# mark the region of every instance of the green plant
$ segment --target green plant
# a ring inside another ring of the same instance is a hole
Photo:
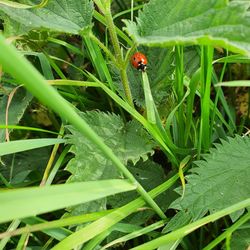
[[[211,249],[218,245],[230,250],[230,243],[236,249],[248,242],[249,199],[250,159],[248,151],[250,141],[248,136],[249,116],[249,105],[239,111],[232,100],[241,98],[242,94],[224,86],[249,87],[250,28],[249,1],[204,0],[202,4],[197,0],[167,0],[133,1],[90,0],[64,1],[50,0],[37,4],[27,1],[18,2],[0,1],[0,15],[3,31],[0,35],[0,65],[1,84],[0,89],[0,139],[0,184],[3,189],[0,193],[2,230],[0,248],[12,248],[39,247],[45,249],[103,249],[113,247],[124,249]],[[130,58],[136,50],[142,51],[148,57],[148,66],[145,72],[136,71],[130,64]],[[234,65],[240,65],[244,70],[235,72]],[[243,243],[235,240],[236,235],[241,235]],[[249,98],[248,90],[243,93]],[[138,14],[135,22],[132,18]]]

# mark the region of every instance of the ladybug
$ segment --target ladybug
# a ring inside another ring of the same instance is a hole
[[[147,63],[148,63],[147,59],[145,55],[139,52],[136,52],[131,58],[131,63],[135,69],[140,70],[144,72],[145,72],[145,71],[147,67]]]

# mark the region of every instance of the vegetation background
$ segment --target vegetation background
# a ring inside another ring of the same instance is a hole
[[[247,250],[250,246],[250,153],[249,124],[250,48],[250,0],[224,0],[112,0],[70,0],[16,1],[0,0],[0,176],[0,249],[143,249],[173,250],[218,249]],[[146,72],[139,71],[130,64],[130,58],[137,50],[147,57],[148,63]]]

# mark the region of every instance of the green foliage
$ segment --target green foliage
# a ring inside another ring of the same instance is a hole
[[[44,171],[49,155],[49,148],[42,148],[23,152],[12,155],[7,155],[1,158],[0,169],[1,174],[4,176],[11,186],[16,187],[21,187],[30,185],[33,183],[37,183],[42,177],[42,171]],[[39,158],[39,161],[36,160]]]
[[[36,5],[39,1],[23,0],[19,2],[0,1],[0,25],[7,40],[0,34],[0,69],[0,139],[4,142],[5,116],[7,101],[11,96],[12,87],[23,83],[29,92],[19,88],[10,104],[8,122],[16,133],[11,133],[10,142],[0,143],[0,185],[6,189],[0,192],[0,220],[4,221],[47,212],[42,218],[33,217],[1,224],[0,249],[22,249],[27,241],[27,248],[70,249],[84,244],[83,249],[99,249],[124,234],[120,241],[129,240],[121,249],[200,249],[207,244],[206,250],[219,244],[236,249],[245,247],[249,226],[245,222],[250,218],[246,210],[250,204],[249,137],[239,137],[249,129],[249,90],[244,88],[246,103],[244,115],[240,115],[235,101],[243,97],[240,87],[249,86],[249,57],[230,53],[235,52],[250,55],[250,36],[249,1],[203,0],[161,0],[139,1],[84,0],[68,1],[48,0]],[[144,53],[148,59],[147,72],[142,74],[130,65],[130,57],[136,50]],[[45,124],[40,116],[29,115],[41,107],[40,101],[47,106],[46,110],[49,115],[49,124]],[[167,221],[162,233],[154,231]],[[41,233],[47,234],[50,238],[45,244],[46,238]],[[17,52],[9,43],[13,44],[21,53]],[[217,223],[207,224],[224,217]],[[184,174],[188,183],[184,187]],[[133,18],[139,8],[138,18]],[[123,31],[128,31],[133,41]],[[215,148],[209,149],[215,141]],[[23,235],[19,237],[8,238],[15,235]],[[60,186],[56,183],[67,183]],[[54,147],[41,148],[50,145]],[[195,230],[199,231],[189,236]]]
[[[141,158],[143,161],[147,160],[149,155],[153,154],[153,148],[155,144],[152,140],[149,135],[140,124],[135,121],[124,123],[121,117],[114,114],[109,114],[101,112],[89,112],[85,113],[80,113],[81,117],[87,121],[95,131],[115,153],[124,164],[127,164],[129,160],[135,165]],[[101,151],[78,131],[72,127],[68,127],[72,135],[69,135],[68,143],[73,144],[71,150],[74,155],[74,158],[70,160],[65,169],[71,173],[71,175],[67,182],[72,182],[118,178],[123,175],[115,169],[111,161],[107,160]],[[106,201],[104,200],[100,200],[80,207],[77,207],[70,213],[77,214],[81,211],[98,211],[101,207],[105,207]],[[161,184],[158,180],[156,184]],[[155,187],[151,185],[150,185],[147,187]],[[116,204],[116,206],[120,204],[120,202]],[[132,167],[133,171],[136,170]],[[135,195],[131,197],[137,197]]]
[[[15,190],[2,191],[0,194],[1,205],[0,212],[0,223],[15,219],[28,217],[54,210],[63,208],[68,205],[75,205],[81,203],[87,202],[120,192],[129,191],[135,189],[135,186],[124,180],[108,180],[100,182],[84,182],[56,185],[44,187],[32,187]],[[15,203],[15,207],[13,207],[13,203]],[[16,209],[18,206],[18,212]]]
[[[135,121],[124,123],[121,117],[114,114],[108,114],[100,112],[89,112],[85,113],[81,113],[81,115],[91,126],[98,135],[100,135],[105,142],[115,153],[124,164],[131,160],[134,164],[142,158],[145,162],[149,155],[153,153],[153,148],[155,144],[147,133],[140,124]],[[71,151],[75,156],[69,163],[66,169],[71,172],[72,175],[69,180],[73,181],[94,180],[118,177],[122,173],[118,173],[114,167],[111,161],[106,160],[104,155],[97,149],[95,145],[88,140],[72,127],[68,127],[72,134],[67,142],[73,144]]]
[[[8,111],[8,123],[9,125],[13,125],[18,124],[22,117],[25,111],[33,97],[32,96],[29,92],[25,91],[26,90],[18,89],[10,103],[10,105]],[[6,111],[8,99],[8,95],[3,95],[5,96],[0,97],[0,111],[1,109],[0,116],[0,124],[2,125],[6,124]],[[5,130],[0,130],[0,142],[4,142],[5,138]],[[8,90],[9,94],[13,89],[14,88],[9,88],[9,89],[4,87],[5,91]]]
[[[210,149],[210,154],[204,155],[204,160],[194,162],[198,166],[191,169],[193,173],[186,176],[187,181],[185,193],[183,198],[179,198],[171,204],[171,207],[180,210],[188,212],[194,221],[204,216],[207,212],[214,213],[222,209],[247,198],[250,196],[250,186],[248,185],[250,177],[250,157],[249,155],[250,137],[243,137],[237,136],[234,138],[228,138],[228,141],[222,141],[222,144],[215,144],[215,148]],[[181,194],[182,190],[178,188],[178,193]]]
[[[231,51],[250,54],[250,21],[248,12],[249,2],[236,1],[232,3],[228,3],[224,0],[204,0],[201,5],[200,0],[191,0],[187,2],[186,0],[180,0],[177,2],[174,0],[151,0],[150,3],[144,6],[143,12],[140,12],[136,24],[126,20],[127,29],[128,33],[140,44],[150,46],[171,46],[180,44],[185,45],[198,44],[219,46],[227,48]]]
[[[250,245],[250,233],[249,222],[248,224],[248,228],[240,229],[236,231],[232,234],[232,239],[231,237],[230,245],[231,249],[248,249]]]
[[[84,29],[88,28],[91,24],[92,13],[93,9],[93,5],[91,1],[87,0],[77,0],[79,1],[69,0],[71,1],[64,0],[60,1],[54,0],[52,1],[48,1],[48,3],[44,8],[32,9],[19,9],[6,6],[4,4],[0,4],[1,11],[2,11],[6,14],[12,19],[21,24],[32,29],[39,29],[43,28],[55,31],[77,34]]]

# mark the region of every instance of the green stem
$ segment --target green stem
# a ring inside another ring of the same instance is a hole
[[[207,245],[207,246],[202,249],[204,250],[209,250],[213,249],[222,241],[227,238],[228,235],[230,235],[239,228],[239,227],[250,219],[250,212],[249,212],[243,216],[236,222],[230,227],[225,231],[218,237]]]
[[[107,4],[106,2],[106,6],[104,15],[106,20],[106,24],[109,31],[111,40],[114,50],[117,63],[119,67],[121,79],[123,86],[125,94],[129,104],[133,107],[134,106],[133,101],[133,100],[129,84],[126,70],[125,63],[122,56],[121,49],[119,45],[119,42],[115,28],[115,27],[111,13],[110,3],[109,0]]]
[[[198,159],[202,150],[207,151],[209,148],[211,144],[210,125],[211,127],[210,120],[210,95],[211,83],[212,73],[213,65],[212,67],[213,54],[214,50],[213,47],[209,46],[202,46],[201,53],[201,77],[200,82],[201,80],[201,113],[200,130],[198,146]]]
[[[175,90],[177,97],[177,103],[181,103],[182,100],[184,95],[184,89],[183,78],[184,74],[183,73],[184,69],[183,46],[177,46],[175,47],[176,67],[176,73]],[[183,147],[184,145],[184,139],[183,141],[185,131],[184,130],[185,126],[184,125],[184,112],[183,105],[180,105],[178,109],[178,112],[176,113],[177,117],[178,124],[177,125],[178,132],[177,141],[177,145]]]
[[[117,67],[118,65],[117,66],[117,61],[116,59],[107,47],[92,33],[90,33],[89,36],[89,38],[95,42],[107,55],[112,61]]]
[[[132,250],[148,250],[155,249],[163,245],[174,241],[182,238],[199,228],[209,223],[219,219],[231,213],[247,207],[250,206],[250,198],[243,201],[221,210],[213,214],[209,215],[190,224],[174,231],[158,238],[141,245],[131,249]]]

